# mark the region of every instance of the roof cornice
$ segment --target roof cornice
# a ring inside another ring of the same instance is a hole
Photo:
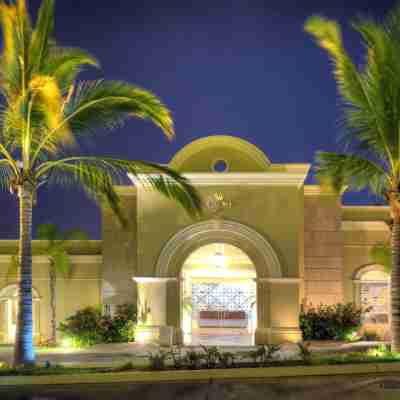
[[[243,173],[238,172],[226,173],[188,173],[183,175],[193,186],[280,186],[292,186],[301,187],[304,183],[310,168],[310,164],[288,164],[280,167],[279,171],[263,172],[257,172],[251,173],[247,172]],[[123,194],[135,194],[135,191],[129,187],[118,187],[117,192]],[[129,177],[135,185],[135,179],[133,176],[129,176]]]

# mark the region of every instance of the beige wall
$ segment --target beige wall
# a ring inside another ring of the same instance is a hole
[[[330,304],[341,302],[343,298],[343,239],[341,229],[341,210],[340,197],[334,193],[325,192],[318,186],[305,186],[305,242],[304,246],[305,256],[305,271],[304,275],[305,287],[305,296],[304,303],[311,303],[315,305],[321,304]]]
[[[302,190],[298,187],[248,186],[201,186],[199,190],[204,200],[217,192],[221,192],[225,198],[232,202],[232,207],[224,210],[216,217],[237,222],[252,228],[266,238],[278,255],[284,277],[299,277],[302,264],[303,214]],[[182,209],[170,201],[166,200],[156,193],[141,190],[138,194],[138,234],[137,238],[138,254],[137,276],[154,276],[158,258],[164,246],[176,233],[188,226],[197,222],[189,218]],[[212,212],[205,210],[203,220],[215,218]]]
[[[103,207],[102,212],[103,261],[102,280],[102,297],[103,303],[112,305],[124,303],[131,303],[136,301],[136,286],[133,280],[138,267],[137,256],[137,202],[136,191],[134,187],[116,188],[121,198],[121,208],[127,223],[123,229],[120,222],[111,209]]]
[[[381,221],[343,221],[344,253],[344,269],[343,273],[344,285],[344,301],[356,301],[353,280],[357,270],[369,264],[373,264],[374,262],[370,254],[372,247],[380,242],[385,242],[389,239],[390,232],[387,224]]]
[[[84,243],[70,242],[68,248],[73,268],[71,277],[67,279],[61,275],[57,275],[57,285],[56,289],[57,297],[57,325],[82,307],[100,305],[101,301],[101,267],[102,263],[101,252],[101,242],[94,241]],[[50,266],[45,256],[39,255],[45,246],[45,242],[33,241],[33,286],[40,298],[37,308],[39,312],[37,324],[42,339],[48,339],[50,331],[50,304],[48,270]],[[6,287],[16,283],[16,276],[7,274],[11,260],[10,254],[16,254],[17,241],[0,241],[0,291]],[[3,338],[6,331],[4,309],[0,307],[3,315],[0,315],[0,328]]]

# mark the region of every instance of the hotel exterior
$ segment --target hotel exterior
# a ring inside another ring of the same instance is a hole
[[[58,323],[85,306],[102,306],[104,311],[112,314],[117,304],[136,303],[138,307],[139,324],[137,339],[144,342],[177,343],[256,344],[301,340],[299,313],[302,305],[352,302],[372,308],[365,318],[364,328],[386,336],[389,328],[388,297],[389,278],[382,266],[373,264],[369,250],[377,243],[386,242],[389,236],[389,209],[383,206],[344,206],[341,202],[341,195],[321,186],[304,184],[310,168],[310,164],[273,164],[260,149],[241,139],[230,136],[211,136],[193,142],[178,152],[168,165],[188,177],[203,199],[204,209],[201,219],[193,220],[175,203],[137,184],[117,188],[129,224],[124,230],[110,209],[102,209],[102,241],[70,242],[68,249],[73,267],[72,276],[67,279],[60,275],[57,280],[57,317]],[[16,253],[17,241],[0,241],[0,341],[7,344],[14,340],[17,308],[15,278],[7,274],[12,255]],[[50,336],[50,317],[48,259],[40,253],[46,243],[33,241],[34,333],[36,341]]]

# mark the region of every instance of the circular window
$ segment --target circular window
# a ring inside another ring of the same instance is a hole
[[[218,160],[213,164],[213,168],[215,172],[226,172],[228,169],[228,165],[226,161],[222,160]]]

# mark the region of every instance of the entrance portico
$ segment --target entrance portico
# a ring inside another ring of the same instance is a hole
[[[104,241],[103,298],[105,303],[137,301],[139,317],[138,341],[157,340],[178,343],[210,335],[213,330],[216,337],[222,333],[225,339],[234,332],[234,336],[243,329],[251,330],[250,341],[257,343],[296,341],[301,339],[298,318],[303,295],[304,243],[304,181],[309,169],[309,164],[272,164],[260,150],[244,140],[229,136],[212,136],[189,144],[172,159],[168,166],[185,176],[198,192],[203,204],[202,216],[194,221],[175,203],[140,185],[118,188],[122,204],[128,218],[128,227],[124,230],[118,225],[110,210],[103,210]],[[189,261],[210,246],[221,246],[227,249],[236,249],[247,259],[252,271],[242,282],[234,281],[238,270],[233,262],[225,272],[226,277],[208,276],[213,266],[203,259],[196,273],[190,272]],[[243,299],[252,292],[255,298],[253,311],[248,304],[230,304],[227,293],[235,293]],[[210,305],[210,301],[198,300],[197,291],[206,290],[209,296],[216,296],[216,304]],[[192,313],[185,312],[185,307],[193,307]],[[110,286],[117,295],[111,297]]]
[[[190,321],[190,329],[188,329],[188,313],[185,309],[188,293],[190,293],[190,307],[197,307],[192,297],[193,283],[187,281],[207,282],[221,285],[230,283],[231,290],[236,290],[238,296],[246,285],[246,291],[251,295],[251,282],[254,282],[254,310],[247,304],[240,306],[248,311],[245,315],[240,313],[241,309],[230,309],[227,303],[222,311],[237,312],[235,324],[225,331],[227,336],[235,336],[233,328],[253,329],[250,324],[257,328],[250,335],[250,339],[245,344],[290,341],[297,341],[302,338],[298,325],[298,319],[300,295],[300,279],[283,278],[279,258],[267,240],[252,229],[236,222],[223,220],[213,220],[193,225],[176,234],[165,246],[158,260],[156,278],[136,277],[139,314],[139,340],[148,341],[159,337],[162,342],[164,333],[176,343],[182,343],[186,340],[192,341],[193,320]],[[202,268],[190,268],[190,261],[212,245],[225,245],[232,252],[234,248],[239,255],[247,261],[247,269],[228,268],[224,271],[215,271],[206,256],[202,262]],[[209,309],[208,317],[204,314],[196,317],[204,324],[210,324],[215,331],[219,324],[212,325],[212,321],[205,321],[215,319],[214,309]],[[241,325],[240,319],[246,319],[246,327]],[[221,328],[213,333],[215,337],[222,332]],[[200,332],[195,325],[195,334]],[[215,300],[223,303],[223,298]],[[223,322],[229,325],[230,321]]]

